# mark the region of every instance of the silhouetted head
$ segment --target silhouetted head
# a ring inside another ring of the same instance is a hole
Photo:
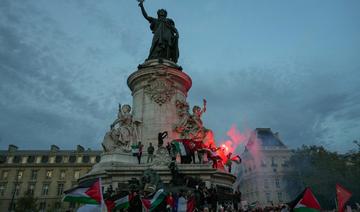
[[[167,11],[164,9],[159,9],[157,12],[158,17],[162,17],[166,18],[167,16]]]
[[[123,108],[121,108],[124,113],[129,113],[131,110],[131,106],[127,104],[126,104],[121,107]]]
[[[193,109],[193,113],[199,116],[200,114],[201,116],[201,108],[198,106],[194,106]]]

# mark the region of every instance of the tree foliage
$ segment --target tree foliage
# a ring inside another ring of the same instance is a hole
[[[32,195],[28,193],[26,195],[18,199],[17,202],[15,210],[15,212],[37,212],[38,210],[37,198],[36,198]]]
[[[293,191],[292,196],[296,197],[295,193],[299,193],[306,187],[310,187],[313,191],[316,197],[324,209],[331,209],[335,208],[335,199],[336,195],[335,186],[337,182],[342,185],[353,193],[350,203],[360,202],[360,151],[354,151],[344,154],[340,154],[326,150],[323,146],[303,146],[294,152],[289,162],[290,167],[292,167],[292,172],[288,174],[285,178],[288,182],[287,186],[289,191]]]

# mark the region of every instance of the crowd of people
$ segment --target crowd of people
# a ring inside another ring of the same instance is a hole
[[[165,200],[166,206],[167,211],[171,212],[174,211],[184,211],[184,209],[191,207],[195,211],[201,211],[205,210],[212,211],[216,211],[217,206],[218,202],[218,195],[215,187],[210,187],[212,188],[202,187],[196,186],[196,189],[192,191],[188,190],[189,191],[182,190],[178,192],[172,193],[174,192],[169,192]]]

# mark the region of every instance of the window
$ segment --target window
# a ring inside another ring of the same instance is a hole
[[[36,163],[41,163],[41,158],[43,157],[39,156],[37,157],[36,158]]]
[[[27,164],[27,157],[22,157],[22,159],[21,163],[25,164],[26,162]]]
[[[271,164],[272,167],[277,167],[277,165],[275,161],[275,157],[272,157],[271,160],[272,161]]]
[[[27,163],[34,163],[35,161],[35,156],[28,156],[27,161]]]
[[[99,155],[97,156],[96,157],[96,161],[97,163],[100,162],[100,158],[101,159]]]
[[[69,162],[71,163],[75,163],[76,161],[76,156],[72,155],[69,157]]]
[[[6,189],[6,185],[7,184],[3,183],[1,184],[0,185],[0,196],[4,196]]]
[[[57,189],[57,195],[60,196],[63,194],[64,188],[64,184],[63,183],[59,183]]]
[[[6,163],[7,157],[3,155],[1,155],[0,158],[0,164]]]
[[[44,196],[47,196],[49,191],[49,184],[43,184],[42,191],[42,193],[40,193]]]
[[[41,163],[48,163],[49,160],[49,156],[42,156],[41,161]]]
[[[55,162],[57,163],[61,163],[63,159],[63,157],[59,155],[55,157]]]
[[[54,171],[50,170],[47,170],[46,173],[46,179],[51,179],[52,177],[52,172]]]
[[[17,156],[14,156],[13,161],[13,163],[19,163],[21,161],[21,157],[19,155],[15,155]]]
[[[20,184],[16,183],[14,185],[14,189],[12,193],[12,194],[16,193],[15,194],[17,197],[20,193]]]
[[[87,155],[83,156],[82,162],[85,163],[89,163],[90,159],[91,158]]]
[[[79,179],[80,175],[80,171],[79,170],[75,170],[77,171],[74,171],[74,179],[77,179],[75,180]]]
[[[280,181],[277,177],[275,180],[275,182],[276,188],[280,188]]]
[[[35,184],[34,183],[30,183],[28,187],[28,194],[33,195],[34,195],[35,188]]]
[[[2,180],[7,180],[8,178],[8,171],[3,171],[1,177]]]
[[[66,175],[66,171],[65,170],[61,170],[60,173],[60,178],[59,176],[60,180],[65,180]]]
[[[282,196],[282,192],[278,192],[277,195],[278,193],[278,199],[279,201],[283,201]]]
[[[266,167],[266,163],[265,160],[261,160],[261,165],[262,167]]]
[[[17,173],[17,179],[18,181],[22,180],[23,175],[23,171],[20,171],[20,169]]]
[[[38,170],[32,170],[31,175],[31,180],[37,180]]]

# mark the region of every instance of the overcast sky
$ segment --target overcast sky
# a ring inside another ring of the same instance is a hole
[[[207,128],[213,129],[218,140],[226,139],[226,132],[234,124],[242,132],[259,127],[269,127],[279,133],[284,143],[293,148],[306,144],[322,145],[334,151],[347,151],[355,147],[352,141],[360,137],[360,0],[158,0],[147,0],[144,4],[150,15],[155,16],[158,8],[166,8],[169,15],[175,22],[180,34],[180,56],[179,63],[192,78],[193,84],[188,100],[191,105],[200,104],[203,98],[207,98],[208,106],[204,119]],[[116,116],[118,103],[132,103],[132,98],[126,83],[127,76],[147,57],[152,35],[148,23],[142,16],[135,0],[0,0],[0,149],[6,149],[9,144],[14,144],[23,149],[48,149],[51,144],[56,144],[63,149],[72,149],[78,144],[98,150],[103,136]]]

